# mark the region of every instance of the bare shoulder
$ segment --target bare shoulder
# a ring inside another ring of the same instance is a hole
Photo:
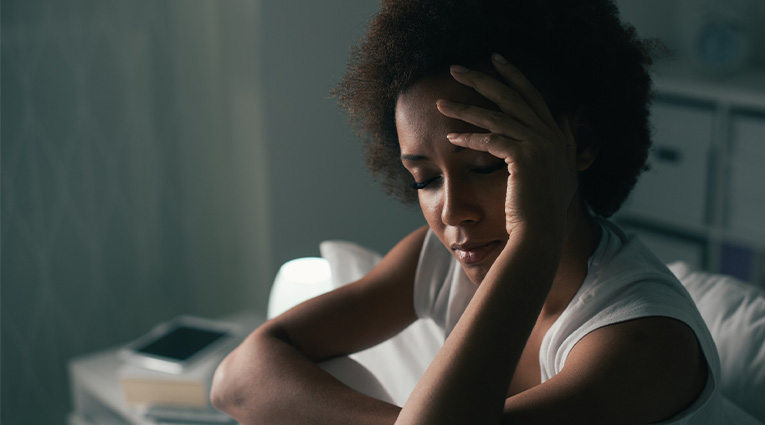
[[[561,372],[543,384],[519,395],[517,402],[521,412],[525,408],[530,414],[546,402],[559,405],[561,413],[566,412],[570,423],[580,423],[574,418],[591,423],[650,423],[668,419],[691,405],[702,392],[707,378],[707,364],[694,332],[684,323],[668,317],[647,317],[607,326],[592,332],[580,340],[571,351]]]
[[[599,329],[582,339],[569,355],[572,367],[585,367],[599,384],[600,394],[606,398],[610,392],[608,387],[625,392],[618,400],[615,393],[613,401],[638,414],[646,415],[651,422],[666,419],[690,406],[703,390],[707,376],[707,364],[695,334],[689,326],[678,320],[665,317],[649,317],[629,321]]]

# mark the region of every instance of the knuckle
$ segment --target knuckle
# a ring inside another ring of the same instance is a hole
[[[503,90],[500,96],[501,100],[508,103],[513,103],[517,101],[519,97],[517,93],[513,90],[511,89],[507,89],[509,90]]]
[[[487,118],[490,124],[498,124],[503,122],[504,120],[504,114],[500,112],[494,111],[493,111],[488,114]]]
[[[492,134],[485,134],[481,139],[481,143],[486,146],[488,146],[492,144],[494,140],[494,135]]]

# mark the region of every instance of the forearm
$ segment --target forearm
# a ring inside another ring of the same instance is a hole
[[[244,425],[269,423],[288,424],[393,424],[401,408],[364,395],[346,386],[312,362],[287,343],[266,334],[256,332],[252,335],[224,361],[215,376],[212,392],[213,403],[221,410],[227,413]]]
[[[415,424],[430,424],[499,423],[510,381],[554,279],[562,243],[558,237],[544,239],[528,236],[511,239],[479,287],[465,312],[403,409],[397,423]]]

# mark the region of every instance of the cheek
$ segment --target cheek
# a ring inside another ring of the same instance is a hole
[[[451,243],[446,240],[446,234],[447,226],[442,219],[443,206],[441,197],[438,192],[434,192],[420,191],[418,196],[422,213],[429,227],[443,244],[448,247]]]
[[[441,203],[439,198],[433,194],[429,194],[424,191],[419,191],[418,196],[419,204],[424,217],[431,228],[438,228],[441,224]]]

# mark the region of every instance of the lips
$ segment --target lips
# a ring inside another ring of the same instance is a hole
[[[454,251],[455,255],[460,262],[466,265],[473,265],[481,262],[488,257],[493,250],[499,245],[500,241],[491,241],[489,242],[470,242],[462,244],[455,244],[450,248]]]

